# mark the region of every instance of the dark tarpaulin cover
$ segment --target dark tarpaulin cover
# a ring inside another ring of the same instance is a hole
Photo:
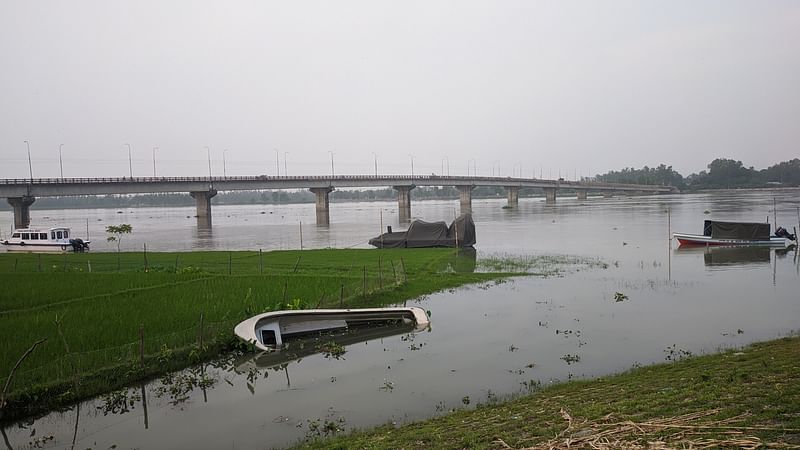
[[[462,214],[448,227],[445,222],[436,222],[432,223],[419,220],[412,221],[407,231],[401,232],[385,233],[377,237],[370,239],[369,244],[379,248],[417,248],[440,247],[472,247],[476,242],[476,236],[474,223],[470,214]]]
[[[752,223],[726,222],[707,220],[704,223],[704,235],[722,239],[766,240],[770,239],[770,223]]]

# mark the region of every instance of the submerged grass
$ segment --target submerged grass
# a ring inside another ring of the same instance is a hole
[[[744,349],[681,360],[676,362],[634,369],[628,372],[591,381],[574,381],[553,386],[534,394],[499,404],[480,405],[475,410],[460,410],[444,416],[399,427],[385,425],[372,430],[304,444],[304,448],[418,449],[441,448],[503,449],[618,448],[800,448],[800,336],[752,345]]]
[[[515,270],[475,273],[475,254],[455,253],[450,249],[368,250],[363,249],[257,252],[125,253],[99,253],[52,255],[0,253],[0,383],[5,383],[22,354],[36,341],[46,339],[21,364],[13,374],[6,397],[8,405],[0,410],[2,422],[56,407],[199,361],[241,344],[233,338],[233,326],[245,318],[266,311],[292,308],[377,306],[400,302],[439,290],[520,274]]]

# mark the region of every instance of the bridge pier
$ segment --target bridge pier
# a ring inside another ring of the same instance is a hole
[[[22,197],[15,197],[7,198],[8,203],[13,207],[14,223],[14,228],[27,228],[30,223],[30,207],[35,201],[35,197],[31,196],[24,196]]]
[[[472,190],[476,187],[474,186],[458,186],[459,193],[460,207],[461,214],[471,213]]]
[[[316,224],[326,226],[330,224],[329,211],[329,193],[333,191],[334,187],[324,187],[320,188],[310,188],[309,190],[315,194],[316,198]]]
[[[579,200],[587,200],[588,196],[588,190],[584,189],[576,189],[576,193],[578,201]]]
[[[212,188],[207,191],[196,191],[190,192],[191,197],[195,199],[196,203],[196,214],[198,227],[203,228],[210,228],[212,224],[211,207],[211,200],[218,192]]]
[[[416,186],[412,185],[398,186],[393,186],[393,189],[397,190],[398,192],[399,222],[406,222],[410,221],[411,217],[411,202],[410,191]]]
[[[519,186],[506,186],[505,188],[507,192],[507,206],[513,208],[517,207],[519,202]]]
[[[545,194],[546,204],[551,204],[551,205],[556,203],[556,193],[557,189],[555,188],[545,188],[543,189]]]

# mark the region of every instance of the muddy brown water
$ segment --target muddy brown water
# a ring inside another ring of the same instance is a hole
[[[303,354],[287,361],[232,359],[217,367],[208,364],[175,374],[170,383],[154,382],[127,390],[124,397],[100,397],[69,410],[7,427],[3,432],[7,448],[73,448],[98,448],[280,448],[310,437],[386,423],[398,424],[498,400],[573,378],[588,378],[622,371],[637,365],[656,363],[792,334],[800,329],[800,264],[797,252],[766,249],[678,249],[667,241],[668,231],[699,232],[704,218],[757,221],[773,217],[772,204],[776,198],[778,223],[789,228],[797,225],[798,190],[721,192],[706,194],[578,200],[561,198],[556,206],[548,206],[538,199],[521,199],[519,209],[502,209],[505,200],[475,200],[478,269],[485,258],[539,255],[574,255],[577,260],[559,265],[561,273],[465,287],[409,301],[431,312],[432,329],[422,332],[377,333],[374,339],[347,344],[343,355]],[[100,237],[105,223],[133,223],[136,239],[154,250],[298,248],[298,222],[313,223],[312,205],[280,206],[216,206],[213,232],[195,229],[190,208],[146,208],[125,210],[33,211],[36,225],[65,224],[80,230],[90,218],[90,234]],[[385,224],[399,229],[393,203],[333,203],[330,228],[303,225],[305,247],[359,247],[379,232],[381,209]],[[414,202],[414,215],[429,220],[452,220],[456,202]],[[126,413],[114,408],[112,400],[133,400]],[[0,228],[7,229],[11,214],[1,213]]]

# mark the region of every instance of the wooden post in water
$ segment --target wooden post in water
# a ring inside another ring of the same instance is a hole
[[[774,222],[776,230],[777,230],[778,225],[777,218],[776,199],[777,198],[773,197],[773,206]]]
[[[139,330],[139,349],[140,363],[141,367],[144,367],[144,331],[143,324],[140,323]]]
[[[259,260],[260,274],[263,274],[263,254],[262,249],[259,249]]]
[[[302,221],[300,221],[299,224],[299,229],[300,245],[300,249],[302,252],[303,248],[303,240],[302,225]]]
[[[668,280],[671,281],[671,253],[672,247],[671,249],[672,244],[671,237],[671,209],[668,207],[667,211],[668,215]]]

